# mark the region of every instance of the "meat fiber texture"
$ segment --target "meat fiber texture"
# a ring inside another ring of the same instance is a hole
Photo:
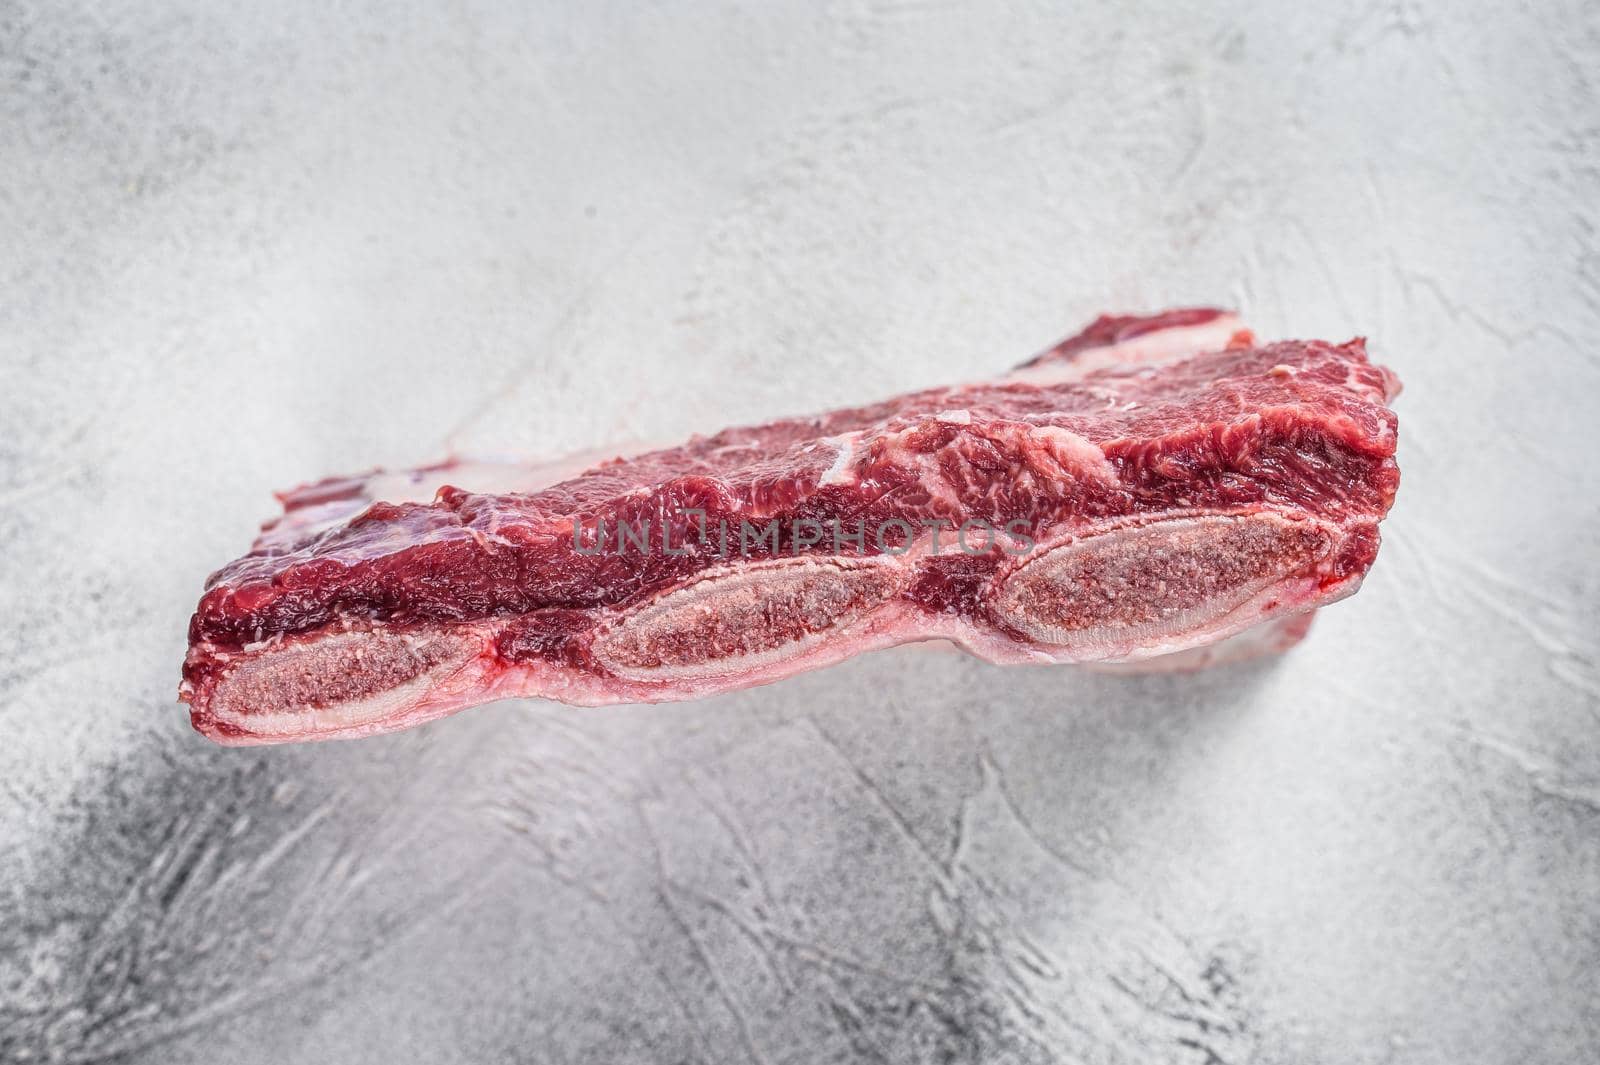
[[[286,514],[266,527],[250,553],[214,574],[193,618],[181,692],[197,729],[224,744],[251,744],[365,735],[401,729],[497,698],[542,697],[579,705],[680,700],[770,682],[871,650],[914,641],[945,640],[995,664],[1086,662],[1188,668],[1290,646],[1306,632],[1312,610],[1354,593],[1378,552],[1378,523],[1395,499],[1396,377],[1368,361],[1362,340],[1258,343],[1229,312],[1185,308],[1145,317],[1106,317],[997,381],[919,392],[863,407],[735,429],[631,457],[537,465],[451,461],[424,469],[330,480],[282,494]]]

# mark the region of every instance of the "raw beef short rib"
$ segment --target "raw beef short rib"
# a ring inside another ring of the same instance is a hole
[[[282,494],[285,514],[265,528],[250,553],[213,574],[193,618],[181,692],[198,730],[223,744],[271,743],[391,732],[497,698],[542,697],[579,705],[679,700],[761,684],[881,647],[943,639],[995,664],[1071,662],[1187,669],[1291,645],[1305,633],[1312,610],[1355,592],[1378,552],[1378,528],[1397,491],[1395,376],[1367,360],[1362,341],[1257,343],[1230,313],[1189,308],[1146,317],[1109,317],[993,382],[926,390],[867,406],[732,430],[628,457],[549,464],[463,463],[326,481]]]

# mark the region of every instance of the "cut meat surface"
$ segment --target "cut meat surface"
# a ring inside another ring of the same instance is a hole
[[[765,683],[883,646],[943,639],[995,664],[1082,662],[1109,668],[1195,668],[1289,647],[1306,633],[1311,611],[1354,592],[1378,553],[1378,525],[1396,495],[1394,375],[1367,360],[1363,341],[1258,343],[1231,313],[1186,308],[1150,316],[1105,317],[1009,374],[983,383],[925,390],[867,406],[723,431],[670,448],[544,464],[458,462],[319,482],[281,495],[285,514],[265,527],[251,552],[212,575],[193,618],[181,692],[199,732],[232,745],[386,733],[501,697],[541,697],[579,705],[680,700]]]

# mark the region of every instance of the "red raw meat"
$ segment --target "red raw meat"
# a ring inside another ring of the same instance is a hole
[[[1378,552],[1378,524],[1395,498],[1396,377],[1367,360],[1363,342],[1288,341],[1260,346],[1230,313],[1192,308],[1143,317],[1105,317],[1001,379],[918,392],[872,405],[726,431],[630,457],[539,465],[461,463],[327,481],[283,494],[284,516],[266,527],[250,553],[211,576],[193,619],[181,693],[197,729],[223,744],[267,743],[386,733],[497,698],[542,697],[580,705],[677,700],[756,685],[894,644],[942,638],[994,663],[1086,662],[1188,668],[1291,645],[1306,631],[1311,611],[1354,592]]]

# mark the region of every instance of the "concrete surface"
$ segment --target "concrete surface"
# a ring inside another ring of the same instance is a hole
[[[984,4],[975,0],[654,4],[37,4],[0,2],[0,1060],[23,1062],[1246,1062],[1591,1063],[1600,1059],[1600,470],[1596,461],[1600,284],[1600,16],[1583,3]],[[512,702],[373,742],[225,751],[192,734],[174,697],[186,621],[206,573],[244,548],[278,488],[321,475],[466,451],[539,454],[681,434],[994,372],[1072,330],[1095,312],[1201,301],[1238,304],[1266,335],[1367,336],[1402,377],[1403,487],[1372,579],[1283,660],[1193,677],[1130,679],[1015,669],[907,650],[702,704],[585,712]]]

